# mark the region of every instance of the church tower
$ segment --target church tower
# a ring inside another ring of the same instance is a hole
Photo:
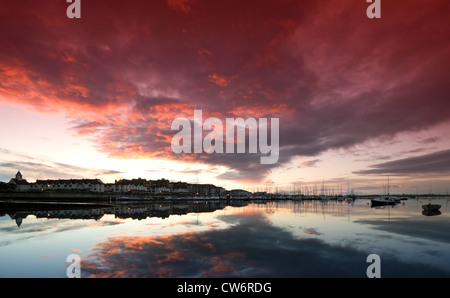
[[[22,174],[20,172],[20,170],[19,170],[16,175],[15,178],[17,181],[22,181],[23,179]]]

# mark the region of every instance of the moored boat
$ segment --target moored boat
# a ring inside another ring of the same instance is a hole
[[[394,200],[390,198],[376,198],[371,200],[372,206],[380,206],[391,205],[395,205],[397,202]]]
[[[326,196],[321,196],[320,199],[322,202],[328,202],[330,199],[330,197]]]
[[[400,203],[400,199],[396,197],[391,197],[389,194],[389,176],[388,179],[387,196],[374,199],[371,200],[372,206],[373,207],[379,206],[394,205]]]
[[[428,203],[430,204],[422,205],[423,210],[428,211],[435,211],[440,209],[441,207],[442,206],[438,204],[434,204]]]

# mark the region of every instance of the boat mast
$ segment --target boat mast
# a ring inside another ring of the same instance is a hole
[[[389,179],[389,175],[388,178],[388,182],[387,193],[388,199],[390,195],[389,194],[390,188]]]
[[[321,192],[324,197],[325,194],[324,183],[324,179],[323,178],[322,188]]]
[[[348,177],[347,186],[347,196],[350,196],[349,182],[349,178]]]

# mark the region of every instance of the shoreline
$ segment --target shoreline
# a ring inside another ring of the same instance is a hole
[[[185,201],[227,201],[231,200],[250,201],[276,201],[291,200],[295,201],[308,200],[321,200],[320,196],[314,197],[288,196],[254,197],[235,197],[201,196],[171,195],[136,193],[132,194],[110,193],[80,192],[0,192],[0,203],[12,202],[25,203],[42,202],[58,204],[79,203],[107,203],[111,204],[119,202],[145,202],[172,201],[176,202]],[[447,196],[439,195],[421,195],[414,198],[408,197],[410,199],[441,198]],[[351,199],[369,199],[377,196],[375,195],[366,195],[362,196],[356,196]],[[329,198],[330,201],[335,201],[337,198]]]

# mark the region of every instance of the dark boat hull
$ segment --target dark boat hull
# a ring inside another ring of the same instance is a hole
[[[386,200],[371,200],[372,207],[373,206],[392,206],[396,204],[394,201]]]
[[[428,211],[436,211],[440,209],[441,207],[441,205],[436,205],[428,204],[426,205],[422,205],[423,210]]]

